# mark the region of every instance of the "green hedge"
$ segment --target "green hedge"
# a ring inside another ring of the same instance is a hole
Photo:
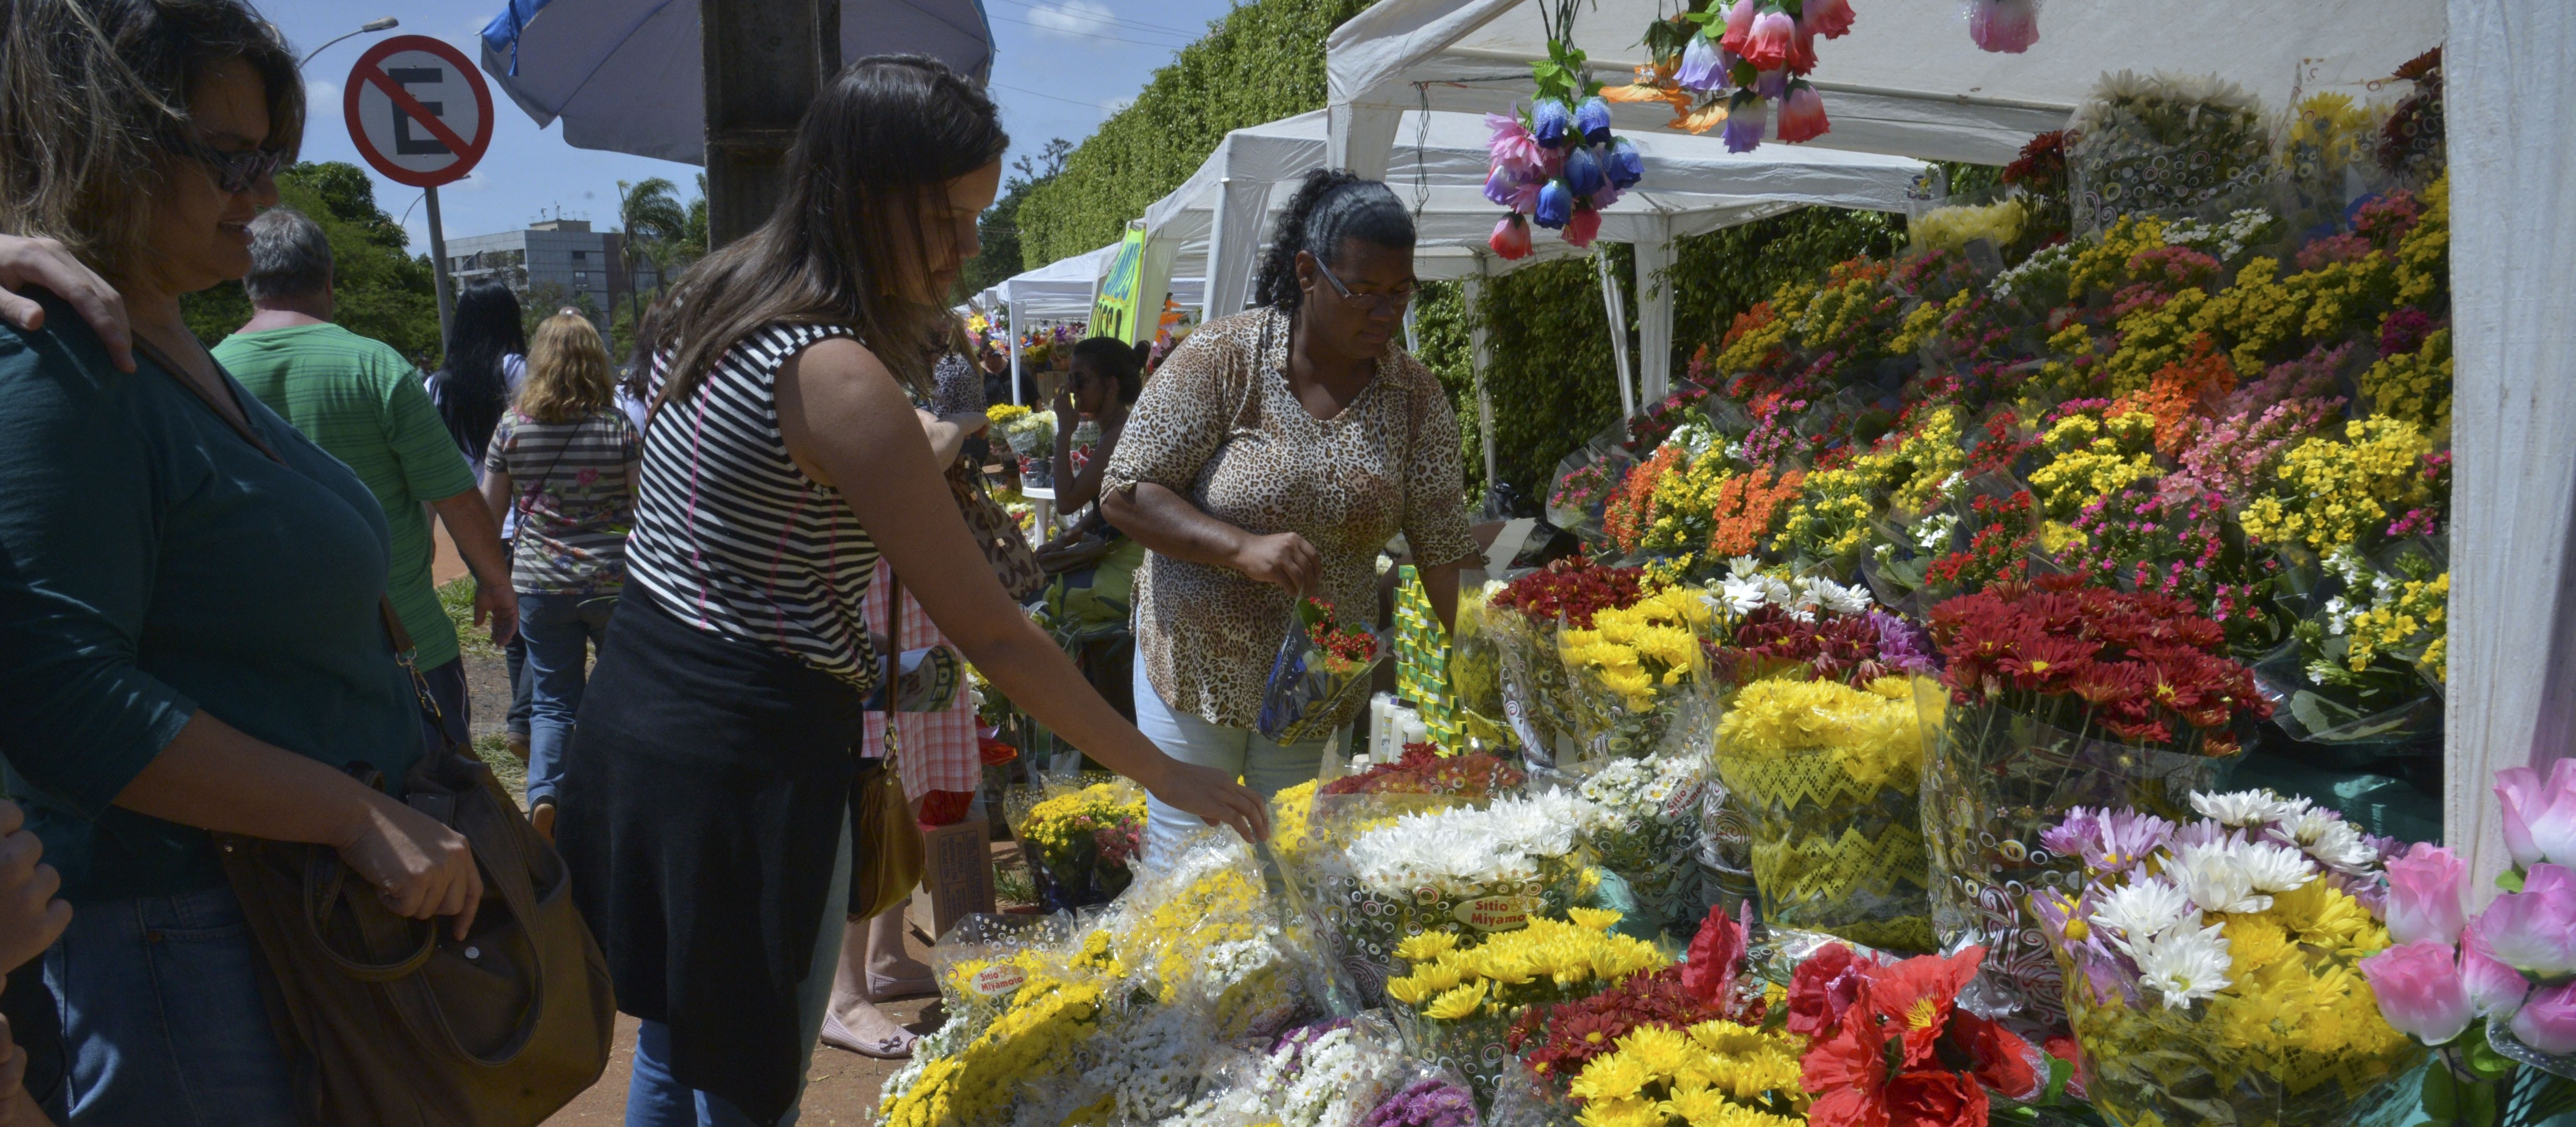
[[[1333,28],[1368,6],[1368,0],[1259,0],[1235,8],[1155,74],[1133,104],[1111,117],[1070,155],[1060,176],[1032,189],[1018,210],[1023,268],[1033,268],[1113,242],[1149,205],[1183,183],[1228,132],[1324,107],[1326,100],[1324,40]]]

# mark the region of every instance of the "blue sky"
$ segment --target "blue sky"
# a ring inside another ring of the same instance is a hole
[[[997,47],[991,87],[1015,142],[1013,156],[1033,152],[1052,136],[1079,142],[1139,91],[1153,70],[1230,8],[1229,0],[984,0]],[[614,226],[618,183],[662,175],[680,185],[684,200],[694,191],[695,166],[569,147],[555,128],[541,129],[503,97],[495,111],[495,139],[469,179],[440,189],[443,227],[450,238],[514,229],[542,217],[587,218],[603,229]],[[264,16],[279,26],[301,54],[378,16],[395,16],[402,26],[386,33],[440,37],[479,59],[478,31],[501,6],[500,0],[253,0]],[[339,160],[366,167],[350,141],[340,112],[341,84],[361,52],[380,35],[363,35],[328,48],[305,69],[314,112],[302,155],[309,160]],[[412,233],[414,252],[427,252],[427,228],[418,190],[397,185],[370,170],[379,203]]]

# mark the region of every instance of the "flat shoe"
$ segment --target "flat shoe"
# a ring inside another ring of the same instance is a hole
[[[867,975],[867,991],[870,1002],[877,1003],[935,995],[939,990],[935,979],[926,975],[918,978],[898,979],[885,979],[870,971]]]
[[[822,1026],[820,1040],[826,1045],[875,1059],[892,1060],[906,1060],[912,1056],[917,1035],[900,1029],[892,1036],[864,1041],[850,1033],[836,1015],[827,1013]]]

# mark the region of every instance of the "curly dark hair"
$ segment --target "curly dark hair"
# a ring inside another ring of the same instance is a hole
[[[1344,240],[1355,239],[1389,249],[1411,252],[1417,239],[1412,217],[1392,191],[1381,182],[1362,179],[1347,171],[1318,169],[1309,172],[1277,220],[1272,239],[1262,258],[1255,288],[1255,300],[1263,306],[1294,312],[1303,298],[1293,269],[1297,253],[1307,251],[1328,267],[1337,264]]]

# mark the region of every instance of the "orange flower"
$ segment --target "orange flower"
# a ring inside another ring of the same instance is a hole
[[[2207,333],[2193,339],[2188,355],[2157,370],[2146,390],[2124,397],[2114,409],[2144,411],[2156,419],[2155,446],[2169,458],[2179,458],[2200,432],[2206,414],[2237,385],[2237,374],[2228,357],[2217,350]]]
[[[1871,972],[1863,1001],[1873,1015],[1887,1020],[1887,1029],[1902,1039],[1905,1063],[1910,1068],[1932,1062],[1937,1044],[1948,1029],[1957,993],[1976,975],[1985,948],[1972,946],[1951,957],[1919,956]]]
[[[1682,454],[1680,448],[1668,445],[1659,448],[1648,460],[1629,473],[1605,504],[1603,515],[1603,530],[1625,551],[1636,551],[1645,532],[1653,525],[1655,511],[1653,496],[1657,485],[1678,467]]]
[[[1755,554],[1770,535],[1783,507],[1798,496],[1805,474],[1798,470],[1776,475],[1770,467],[1758,467],[1748,473],[1730,478],[1719,486],[1713,513],[1715,529],[1710,542],[1711,552],[1726,557]]]
[[[1724,123],[1728,117],[1727,103],[1722,99],[1714,101],[1694,112],[1689,109],[1686,101],[1676,104],[1675,119],[1667,127],[1683,130],[1693,134],[1703,134]]]

